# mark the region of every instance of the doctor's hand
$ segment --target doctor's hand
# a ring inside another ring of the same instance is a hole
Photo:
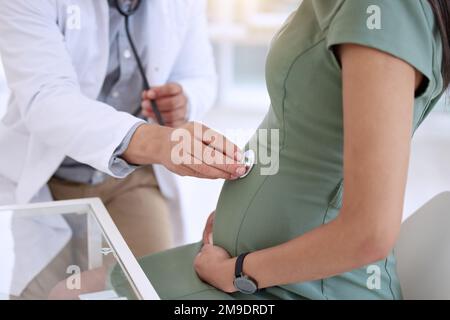
[[[245,174],[246,170],[245,164],[241,163],[242,151],[234,144],[220,134],[201,124],[192,122],[183,125],[179,128],[175,129],[154,124],[144,124],[138,127],[131,140],[128,148],[121,157],[130,164],[139,165],[161,164],[171,171],[179,175],[211,179],[221,179],[234,180]]]
[[[142,93],[142,102],[141,106],[143,115],[149,118],[156,120],[156,116],[153,111],[151,105],[151,100],[155,100],[160,111],[165,124],[170,127],[179,127],[187,122],[188,99],[183,92],[183,88],[177,83],[169,83],[163,86],[155,87]]]

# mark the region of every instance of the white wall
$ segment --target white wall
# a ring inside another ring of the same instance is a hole
[[[408,217],[435,196],[443,192],[450,191],[450,168],[448,164],[450,163],[450,113],[437,111],[432,113],[417,131],[412,141],[412,146],[409,171],[408,181],[405,199],[404,219]],[[448,109],[448,106],[444,108]]]
[[[7,96],[7,90],[6,83],[4,78],[4,74],[2,64],[0,59],[0,120],[4,114],[6,106]]]
[[[0,264],[0,300],[8,299],[8,295],[4,293],[9,292],[11,281],[10,277],[13,266],[12,262],[14,261],[14,257],[7,254],[12,251],[6,249],[11,247],[13,244],[10,230],[10,226],[11,214],[6,213],[2,213],[0,217],[0,240],[2,251],[7,255]],[[0,59],[0,119],[2,118],[6,109],[7,93],[7,89],[4,76],[3,68]]]

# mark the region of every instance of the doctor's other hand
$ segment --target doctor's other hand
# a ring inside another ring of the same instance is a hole
[[[204,245],[208,244],[212,245],[213,243],[213,228],[215,217],[215,211],[213,211],[208,218],[203,232],[203,243]]]
[[[172,127],[174,128],[179,127],[187,122],[188,104],[188,99],[184,93],[181,85],[174,83],[169,83],[163,86],[155,87],[142,93],[142,114],[146,117],[156,120],[156,116],[152,109],[151,102],[152,100],[156,101],[159,110],[166,126]]]
[[[129,145],[122,158],[130,164],[139,165],[161,164],[171,171],[181,176],[190,176],[209,179],[221,179],[234,180],[244,175],[246,171],[245,164],[241,163],[242,152],[237,146],[220,134],[199,123],[189,122],[176,129],[152,124],[144,124],[138,127],[131,140]]]

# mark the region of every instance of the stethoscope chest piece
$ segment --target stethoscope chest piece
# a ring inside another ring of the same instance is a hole
[[[243,163],[245,164],[246,168],[246,173],[239,178],[242,179],[248,176],[252,170],[255,164],[256,160],[256,156],[254,151],[252,150],[247,150],[244,154],[244,158]]]

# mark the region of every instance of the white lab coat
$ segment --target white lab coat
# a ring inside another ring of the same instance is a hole
[[[132,126],[139,120],[128,114],[117,111],[113,108],[96,100],[106,75],[109,52],[109,9],[107,0],[17,0],[4,2],[0,7],[0,50],[11,94],[6,115],[0,125],[0,204],[24,203],[49,200],[49,194],[46,183],[67,156],[114,176],[108,167],[110,157]],[[190,119],[194,119],[202,114],[212,105],[216,92],[216,80],[212,53],[207,34],[206,4],[204,0],[144,0],[139,10],[145,10],[146,17],[141,29],[136,31],[134,38],[138,47],[145,46],[147,54],[143,59],[150,85],[159,85],[169,82],[179,82],[189,98]],[[26,283],[65,245],[46,241],[31,244],[24,239],[20,249],[41,250],[43,258],[35,262],[37,268],[24,277]],[[180,209],[175,177],[161,166],[155,166],[155,172],[162,192],[171,200],[173,208]],[[180,227],[180,213],[174,210],[175,222]]]

